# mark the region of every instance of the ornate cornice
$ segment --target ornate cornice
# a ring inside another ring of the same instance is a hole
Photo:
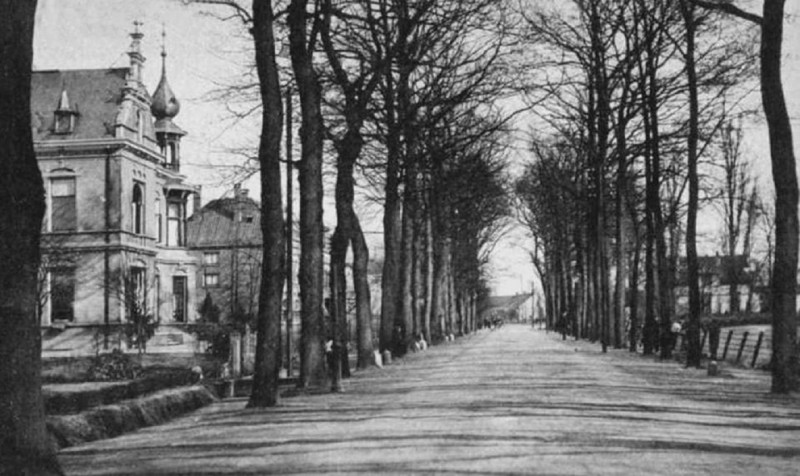
[[[163,156],[128,139],[101,139],[55,140],[35,141],[34,146],[37,159],[72,158],[92,158],[122,151],[133,155],[155,164],[161,164],[164,160]]]

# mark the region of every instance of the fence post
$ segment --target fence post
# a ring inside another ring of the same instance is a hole
[[[762,330],[759,334],[758,338],[751,363],[751,368],[755,368],[756,363],[764,335],[765,334]]]
[[[729,347],[733,334],[733,330],[730,330],[726,339],[726,341],[723,352],[721,361],[722,360],[723,362],[726,358]]]
[[[748,330],[747,332],[746,330],[743,334],[739,349],[738,350],[736,360],[736,364],[740,363],[741,357],[749,334]]]

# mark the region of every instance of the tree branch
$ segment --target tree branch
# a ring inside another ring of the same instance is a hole
[[[234,9],[242,21],[247,24],[252,23],[252,16],[248,10],[240,5],[234,0],[182,0],[185,5],[196,3],[196,4],[200,4],[220,5],[229,7]]]
[[[717,1],[697,0],[690,0],[690,2],[700,7],[710,10],[715,10],[727,13],[736,16],[736,17],[750,21],[758,25],[762,25],[762,17],[756,14],[748,12],[738,7],[732,3],[721,3]]]

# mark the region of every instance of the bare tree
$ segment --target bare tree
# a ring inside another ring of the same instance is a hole
[[[739,283],[742,278],[739,266],[733,262],[740,248],[745,251],[745,235],[749,235],[752,223],[749,213],[756,210],[750,205],[753,194],[754,180],[749,162],[744,156],[741,149],[742,141],[742,128],[729,121],[722,131],[720,141],[722,160],[723,182],[720,188],[720,201],[719,208],[724,224],[723,241],[724,249],[728,257],[728,264],[730,268],[726,270],[731,280],[729,290],[729,308],[731,313],[738,312],[740,308],[739,295]]]
[[[248,405],[252,407],[268,407],[278,404],[278,382],[281,357],[280,320],[281,315],[285,257],[284,226],[280,172],[280,143],[282,127],[282,102],[276,61],[275,14],[272,0],[254,0],[250,11],[235,0],[192,0],[196,3],[220,5],[228,8],[247,25],[251,25],[259,83],[258,90],[261,103],[261,132],[258,151],[258,160],[260,167],[263,249],[258,311],[256,357],[253,389]]]
[[[761,33],[760,54],[760,73],[762,102],[769,132],[772,173],[776,194],[775,205],[775,255],[772,281],[773,339],[772,392],[777,393],[787,393],[798,388],[797,318],[796,314],[798,246],[800,228],[798,224],[798,187],[791,126],[781,79],[781,64],[785,0],[764,0],[761,16],[744,11],[731,2],[691,0],[696,4],[708,8],[721,10],[758,25]]]
[[[301,318],[302,322],[300,386],[304,388],[326,386],[329,382],[328,375],[325,371],[323,341],[323,219],[322,214],[323,206],[322,166],[323,140],[322,95],[319,74],[314,65],[313,58],[319,39],[319,18],[318,5],[309,5],[308,0],[291,0],[288,9],[287,24],[292,65],[300,99],[301,113],[301,160],[299,166],[300,196],[300,238],[301,246],[300,269]],[[341,369],[335,370],[333,375],[340,375]]]
[[[371,45],[369,41],[380,30],[372,2],[338,2],[335,9],[332,0],[326,0],[324,4],[324,20],[321,25],[322,42],[331,70],[331,80],[338,90],[339,99],[334,106],[342,117],[342,126],[332,128],[330,135],[337,153],[337,171],[336,194],[337,226],[331,242],[331,275],[336,275],[336,279],[331,279],[331,284],[337,283],[338,289],[333,289],[331,295],[336,301],[334,308],[338,311],[335,320],[346,329],[345,302],[345,262],[348,245],[353,249],[353,277],[356,296],[357,348],[357,364],[360,369],[371,365],[373,351],[371,321],[371,299],[367,273],[369,253],[359,219],[354,208],[355,184],[354,179],[355,167],[364,146],[364,123],[370,116],[369,104],[380,81],[385,55],[383,45]],[[344,345],[339,342],[337,347],[341,352],[340,358],[346,370],[348,363]],[[352,51],[358,57],[357,66],[353,65]]]

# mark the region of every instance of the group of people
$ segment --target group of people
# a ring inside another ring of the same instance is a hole
[[[490,317],[485,317],[483,320],[483,328],[487,328],[493,330],[502,327],[504,323],[504,321],[502,318],[495,316]]]

